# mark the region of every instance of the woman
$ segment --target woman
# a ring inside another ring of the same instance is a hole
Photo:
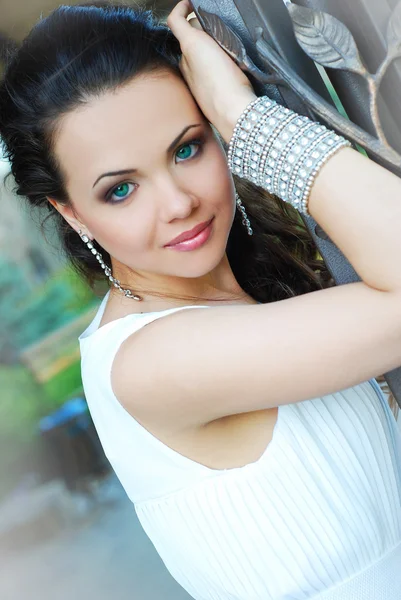
[[[131,500],[142,524],[173,577],[197,600],[399,599],[401,595],[401,443],[395,420],[373,377],[401,365],[401,181],[358,153],[339,135],[264,98],[257,99],[246,77],[210,37],[186,21],[192,7],[184,0],[171,12],[167,28],[152,21],[150,15],[125,7],[61,7],[37,25],[9,65],[0,94],[0,127],[19,192],[37,206],[47,205],[56,218],[70,260],[90,279],[106,275],[112,284],[93,322],[80,337],[85,395],[105,451]],[[352,263],[363,281],[329,288],[297,211],[311,214]],[[223,146],[210,123],[229,145],[228,160]]]

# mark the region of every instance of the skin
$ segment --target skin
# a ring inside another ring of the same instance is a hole
[[[192,8],[188,0],[178,3],[169,16],[168,25],[180,43],[182,52],[180,67],[182,78],[166,70],[138,76],[123,87],[88,100],[86,105],[64,116],[57,126],[54,150],[65,180],[70,202],[68,206],[47,198],[76,231],[82,230],[91,239],[95,239],[110,253],[113,274],[121,283],[143,297],[143,302],[138,303],[123,296],[120,291],[113,288],[105,312],[105,321],[132,312],[147,312],[191,303],[212,304],[217,301],[229,304],[256,303],[240,287],[233,274],[226,255],[226,247],[235,212],[235,189],[224,151],[209,124],[214,126],[226,142],[230,140],[236,120],[255,95],[247,78],[226,53],[201,29],[196,19],[188,21]],[[179,252],[163,247],[173,238],[214,216],[212,236],[204,246],[192,252]],[[127,186],[131,195],[119,204],[104,203],[104,196],[112,187]],[[94,182],[104,173],[124,169],[136,169],[135,173],[103,179],[93,188]],[[194,124],[201,125],[188,131],[175,148],[168,152],[167,148],[183,129]],[[195,139],[203,140],[202,148],[190,144]]]
[[[228,303],[239,296],[246,302],[250,301],[238,285],[227,260],[226,247],[235,212],[235,189],[222,146],[198,106],[184,81],[175,74],[167,71],[138,76],[122,88],[89,100],[86,106],[69,113],[58,124],[54,150],[64,176],[71,207],[49,200],[77,232],[81,230],[107,250],[112,258],[113,276],[138,293],[142,289],[210,299],[225,298]],[[214,216],[212,236],[204,246],[191,252],[180,252],[164,247],[171,239]],[[142,312],[177,305],[177,301],[154,297],[144,293],[144,301],[137,310]],[[104,177],[94,184],[103,173],[135,168],[135,173]],[[121,293],[113,288],[111,302],[117,297],[120,304],[132,306],[133,300],[125,299]],[[166,150],[182,131],[192,125],[196,125],[184,135],[171,151]],[[111,191],[110,203],[105,202],[105,196]],[[178,304],[188,303],[178,299]],[[201,140],[198,146],[193,140]]]

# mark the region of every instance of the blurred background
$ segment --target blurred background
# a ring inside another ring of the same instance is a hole
[[[102,450],[87,409],[81,382],[78,337],[90,322],[99,304],[99,297],[106,289],[95,294],[70,270],[58,248],[58,241],[50,223],[44,223],[46,215],[28,209],[23,200],[14,195],[12,177],[6,178],[10,166],[0,154],[0,509],[0,600],[61,600],[75,598],[79,600],[128,600],[189,599],[170,576],[138,522],[134,508],[112,472]],[[45,16],[61,3],[54,0],[0,0],[0,77],[4,67],[4,58],[24,37],[41,16]],[[149,3],[137,1],[132,4],[148,6],[164,19],[176,1],[162,1]]]
[[[58,242],[50,224],[43,223],[47,215],[29,211],[23,200],[14,196],[12,177],[6,178],[10,165],[0,156],[0,494],[0,600],[62,600],[73,597],[77,600],[148,600],[189,598],[171,578],[139,524],[133,507],[126,497],[104,456],[87,410],[80,375],[80,358],[77,338],[94,316],[102,291],[96,296],[71,270],[58,250]],[[0,0],[0,77],[4,58],[23,38],[38,19],[60,4],[52,0]],[[176,1],[134,2],[152,8],[163,19]],[[389,392],[385,382],[380,380],[383,391]]]

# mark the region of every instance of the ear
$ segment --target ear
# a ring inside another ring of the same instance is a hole
[[[68,223],[77,233],[80,231],[85,234],[91,239],[94,239],[91,233],[83,223],[79,219],[71,205],[63,204],[56,200],[48,196],[47,199],[52,206],[59,212]]]

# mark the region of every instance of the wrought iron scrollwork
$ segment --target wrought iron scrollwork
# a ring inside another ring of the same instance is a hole
[[[196,13],[203,27],[236,62],[242,70],[250,74],[263,84],[280,84],[286,86],[299,96],[310,109],[330,127],[353,142],[358,144],[384,165],[401,175],[401,155],[388,143],[382,127],[378,110],[378,94],[382,80],[389,67],[396,59],[401,57],[401,0],[400,0],[392,14],[387,27],[387,55],[375,74],[370,73],[364,63],[352,34],[342,22],[327,13],[291,4],[287,7],[291,18],[296,39],[303,51],[314,61],[324,67],[344,70],[356,73],[365,79],[369,90],[369,107],[372,122],[377,138],[340,114],[335,107],[324,99],[298,75],[294,69],[288,64],[264,38],[262,28],[256,30],[256,48],[261,59],[266,68],[266,73],[258,68],[249,57],[241,40],[231,28],[218,16],[199,7]]]

